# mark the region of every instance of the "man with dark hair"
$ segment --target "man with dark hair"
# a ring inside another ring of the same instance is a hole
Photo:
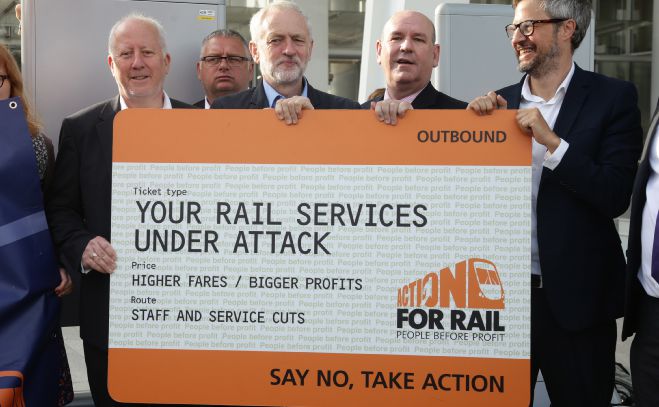
[[[552,404],[558,406],[610,406],[614,383],[616,331],[615,319],[621,316],[623,307],[625,260],[613,219],[624,213],[628,206],[641,147],[641,131],[636,89],[632,84],[583,70],[573,63],[573,53],[584,37],[590,21],[591,5],[590,0],[515,0],[513,23],[505,27],[518,61],[518,69],[525,74],[519,83],[477,98],[468,107],[480,114],[487,114],[498,108],[519,108],[516,118],[521,129],[532,137],[533,150],[532,179],[531,324],[531,351],[532,385],[541,370]]]
[[[188,105],[170,98],[163,90],[164,81],[169,70],[170,56],[167,52],[163,28],[155,19],[137,14],[131,14],[119,20],[111,29],[108,44],[108,65],[118,87],[118,96],[87,108],[64,119],[60,134],[59,150],[52,184],[47,197],[46,210],[51,233],[59,254],[60,261],[69,272],[81,272],[80,333],[83,343],[88,380],[95,406],[100,407],[119,405],[109,397],[107,386],[108,351],[109,291],[110,274],[115,271],[117,254],[110,243],[113,118],[121,110],[131,108],[193,108]]]
[[[363,104],[362,108],[373,109],[378,119],[388,124],[396,124],[398,116],[403,116],[406,110],[412,109],[464,109],[467,104],[436,90],[430,82],[432,69],[439,65],[440,45],[436,44],[435,31],[432,21],[422,13],[414,11],[405,10],[397,12],[385,23],[381,37],[376,44],[377,57],[385,75],[386,85],[384,95],[370,100]]]
[[[254,65],[251,59],[247,42],[239,32],[228,29],[215,30],[203,39],[202,43],[200,59],[197,63],[197,76],[204,88],[205,98],[195,103],[196,107],[208,109],[215,99],[247,90],[254,73]]]
[[[312,34],[308,20],[295,3],[286,1],[269,4],[253,15],[250,21],[251,40],[249,46],[254,61],[259,64],[263,79],[258,82],[255,87],[238,94],[218,99],[212,104],[212,108],[227,109],[253,109],[274,108],[279,119],[285,120],[287,124],[296,124],[304,109],[360,109],[359,103],[314,89],[303,76],[311,56],[313,45]]]

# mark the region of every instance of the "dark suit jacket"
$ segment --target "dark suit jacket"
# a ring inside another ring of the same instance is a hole
[[[569,143],[569,147],[560,164],[553,170],[543,169],[537,200],[537,234],[544,289],[550,307],[557,321],[567,330],[581,330],[622,315],[623,306],[625,262],[619,238],[613,220],[625,212],[628,206],[642,143],[642,133],[635,86],[629,83],[582,70],[577,66],[567,91],[553,130],[560,137]],[[498,91],[508,102],[508,108],[519,108],[523,81]]]
[[[53,240],[57,248],[61,264],[71,273],[79,273],[82,254],[89,241],[96,236],[101,236],[110,241],[110,222],[113,119],[120,109],[119,96],[89,107],[64,119],[60,133],[59,148],[53,181],[47,195],[46,211]],[[81,278],[80,321],[80,330],[81,338],[101,348],[106,348],[108,340],[109,290],[109,276],[92,270]],[[172,108],[193,108],[190,105],[171,99]]]
[[[412,103],[413,109],[464,109],[467,107],[467,103],[451,97],[443,93],[436,90],[430,82],[417,96]],[[369,100],[361,105],[362,109],[370,109],[371,102],[375,102],[383,100],[383,96],[370,100]]]
[[[205,98],[201,100],[194,103],[193,106],[198,108],[205,109]]]
[[[256,86],[245,91],[232,95],[217,98],[213,103],[211,108],[216,109],[261,109],[270,107],[261,79]],[[315,109],[360,109],[360,105],[356,102],[349,99],[329,94],[315,89],[307,82],[307,95]]]
[[[636,331],[637,325],[637,310],[639,298],[646,294],[637,277],[641,264],[642,248],[641,241],[642,215],[646,200],[646,185],[652,171],[648,154],[648,150],[652,143],[655,131],[659,122],[659,100],[646,138],[644,150],[634,184],[632,197],[627,258],[627,271],[625,313],[622,335],[623,340],[630,336]]]

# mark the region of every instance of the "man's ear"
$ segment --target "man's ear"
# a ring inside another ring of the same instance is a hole
[[[440,45],[438,44],[434,44],[433,47],[433,67],[437,67],[439,63],[440,51]]]
[[[257,44],[253,41],[250,41],[249,44],[249,49],[253,59],[254,63],[259,64],[259,57]]]
[[[381,42],[382,41],[378,40],[376,42],[376,53],[377,63],[380,64],[381,64],[381,53],[382,47]]]
[[[576,30],[577,26],[576,21],[572,19],[568,19],[562,24],[560,29],[559,30],[559,34],[563,40],[571,40]]]

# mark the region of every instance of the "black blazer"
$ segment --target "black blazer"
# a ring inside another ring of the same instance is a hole
[[[86,108],[64,119],[61,127],[58,153],[53,180],[46,197],[46,210],[49,226],[62,265],[70,273],[80,272],[82,254],[89,241],[96,236],[101,236],[110,241],[110,223],[113,118],[120,109],[119,96]],[[92,270],[81,278],[80,319],[80,334],[82,339],[102,348],[107,348],[108,340],[109,294],[109,276]],[[193,108],[190,105],[171,99],[172,108]]]
[[[632,335],[637,330],[637,323],[638,301],[645,293],[644,289],[638,280],[637,275],[641,265],[642,249],[641,241],[642,215],[646,200],[646,188],[647,182],[652,172],[648,151],[652,143],[659,121],[659,101],[658,101],[645,142],[645,146],[634,184],[632,197],[627,257],[626,295],[624,321],[622,335],[623,340]]]
[[[245,91],[232,95],[217,98],[213,103],[211,108],[216,109],[261,109],[270,107],[261,78],[256,86]],[[360,109],[360,105],[356,102],[349,99],[329,94],[315,89],[307,82],[307,95],[315,109]]]
[[[205,98],[201,100],[194,103],[192,106],[203,109],[205,109],[205,103],[206,99]]]
[[[569,143],[569,148],[558,166],[553,170],[543,169],[537,200],[537,234],[544,291],[555,318],[567,330],[581,330],[622,315],[623,306],[625,262],[618,233],[612,220],[624,213],[628,206],[638,159],[642,145],[642,133],[635,86],[629,83],[582,70],[577,66],[568,88],[553,130],[560,137]],[[497,91],[508,101],[508,108],[519,108],[523,79],[519,83]]]
[[[429,82],[425,88],[419,93],[412,103],[413,109],[464,109],[467,107],[467,103],[451,97],[435,89],[430,82]],[[366,101],[366,102],[361,105],[362,109],[370,109],[371,102],[375,102],[383,100],[383,96]]]

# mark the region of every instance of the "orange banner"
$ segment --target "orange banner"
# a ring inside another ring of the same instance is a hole
[[[313,353],[210,351],[110,349],[109,393],[117,400],[145,403],[257,405],[314,406],[377,406],[428,405],[476,407],[485,406],[528,406],[530,361],[526,360],[378,355],[321,354]]]
[[[525,349],[510,360],[490,345],[504,335],[499,332],[499,311],[506,317],[504,287],[494,263],[477,257],[457,264],[454,269],[418,271],[411,269],[400,275],[399,288],[381,293],[391,297],[389,313],[398,307],[398,333],[421,332],[430,335],[449,331],[454,324],[464,330],[490,330],[489,342],[468,342],[464,333],[462,346],[482,346],[486,352],[468,354],[487,356],[459,357],[450,352],[443,356],[395,355],[384,345],[381,352],[327,353],[280,347],[285,351],[160,349],[143,349],[127,346],[110,348],[108,382],[110,393],[117,401],[142,403],[316,406],[392,406],[409,405],[521,407],[529,404],[530,363]],[[132,164],[150,163],[213,164],[286,164],[309,165],[529,167],[531,163],[531,139],[517,128],[514,111],[498,111],[482,118],[469,111],[412,111],[394,127],[378,122],[370,111],[307,111],[298,125],[288,126],[276,119],[273,111],[221,110],[153,110],[131,109],[118,114],[114,123],[113,161],[132,177]],[[445,206],[433,225],[438,227],[446,217],[459,218],[451,211],[466,213],[465,219],[486,230],[478,217],[489,210],[489,196],[479,201],[468,200],[466,190],[456,197],[456,207]],[[132,180],[124,185],[126,198],[114,198],[128,202],[133,213],[136,200],[143,221],[134,228],[146,228],[147,200],[165,193],[157,186]],[[150,316],[155,299],[145,298],[132,318],[116,311],[127,324],[139,325],[142,320],[172,321],[165,310],[153,309],[155,317]],[[531,184],[522,170],[515,180],[520,198],[497,217],[530,216],[524,187]],[[227,280],[217,279],[218,296],[238,287],[242,277],[226,271]],[[195,280],[183,277],[179,286],[176,265],[160,284],[184,288]],[[453,177],[446,181],[488,193],[489,184],[481,185]],[[213,202],[212,194],[205,195],[218,211],[217,229],[229,204]],[[152,252],[153,274],[159,273],[166,254]],[[202,210],[197,201],[185,203],[194,220]],[[238,257],[234,246],[233,259],[254,256],[255,268],[264,260],[248,250]],[[153,293],[160,307],[172,307],[165,302],[167,291]],[[425,225],[425,206],[417,205],[419,228]],[[395,331],[396,319],[376,321]],[[345,312],[355,305],[338,293],[336,299],[345,302]],[[130,216],[113,208],[113,214],[127,223]],[[428,326],[415,328],[416,318],[428,318]],[[220,337],[230,323],[214,324]],[[184,192],[200,200],[201,193],[188,187]],[[138,238],[126,233],[128,245],[140,243]],[[439,306],[444,308],[446,329],[441,326]],[[148,286],[137,280],[129,280],[125,286]],[[489,182],[486,167],[477,182]],[[517,248],[526,248],[528,238],[524,236]],[[136,254],[123,252],[124,258],[140,259]],[[428,245],[433,245],[437,235],[428,234]],[[465,277],[451,280],[453,285],[440,284],[457,275]],[[404,213],[402,207],[380,213]],[[384,343],[395,344],[398,338],[388,337]],[[324,315],[312,322],[326,324]],[[511,183],[503,176],[496,185]],[[137,186],[154,186],[142,193]],[[518,273],[527,281],[528,275],[525,269]],[[370,276],[378,271],[365,266]],[[463,288],[458,284],[468,281],[471,286]],[[113,232],[113,246],[120,241]],[[478,243],[469,249],[479,253]],[[429,263],[440,265],[439,260],[430,259]],[[225,234],[230,225],[221,224]],[[401,252],[400,262],[408,261]],[[527,340],[523,333],[516,340]],[[221,269],[210,263],[209,269]],[[341,271],[349,277],[350,269]]]
[[[522,134],[515,122],[515,111],[497,111],[494,115],[481,117],[470,111],[427,110],[410,112],[394,127],[376,121],[371,111],[304,111],[304,116],[297,125],[288,126],[275,118],[273,110],[173,110],[129,109],[120,112],[115,120],[114,161],[123,162],[302,164],[369,165],[459,165],[518,166],[531,165],[530,137]]]

